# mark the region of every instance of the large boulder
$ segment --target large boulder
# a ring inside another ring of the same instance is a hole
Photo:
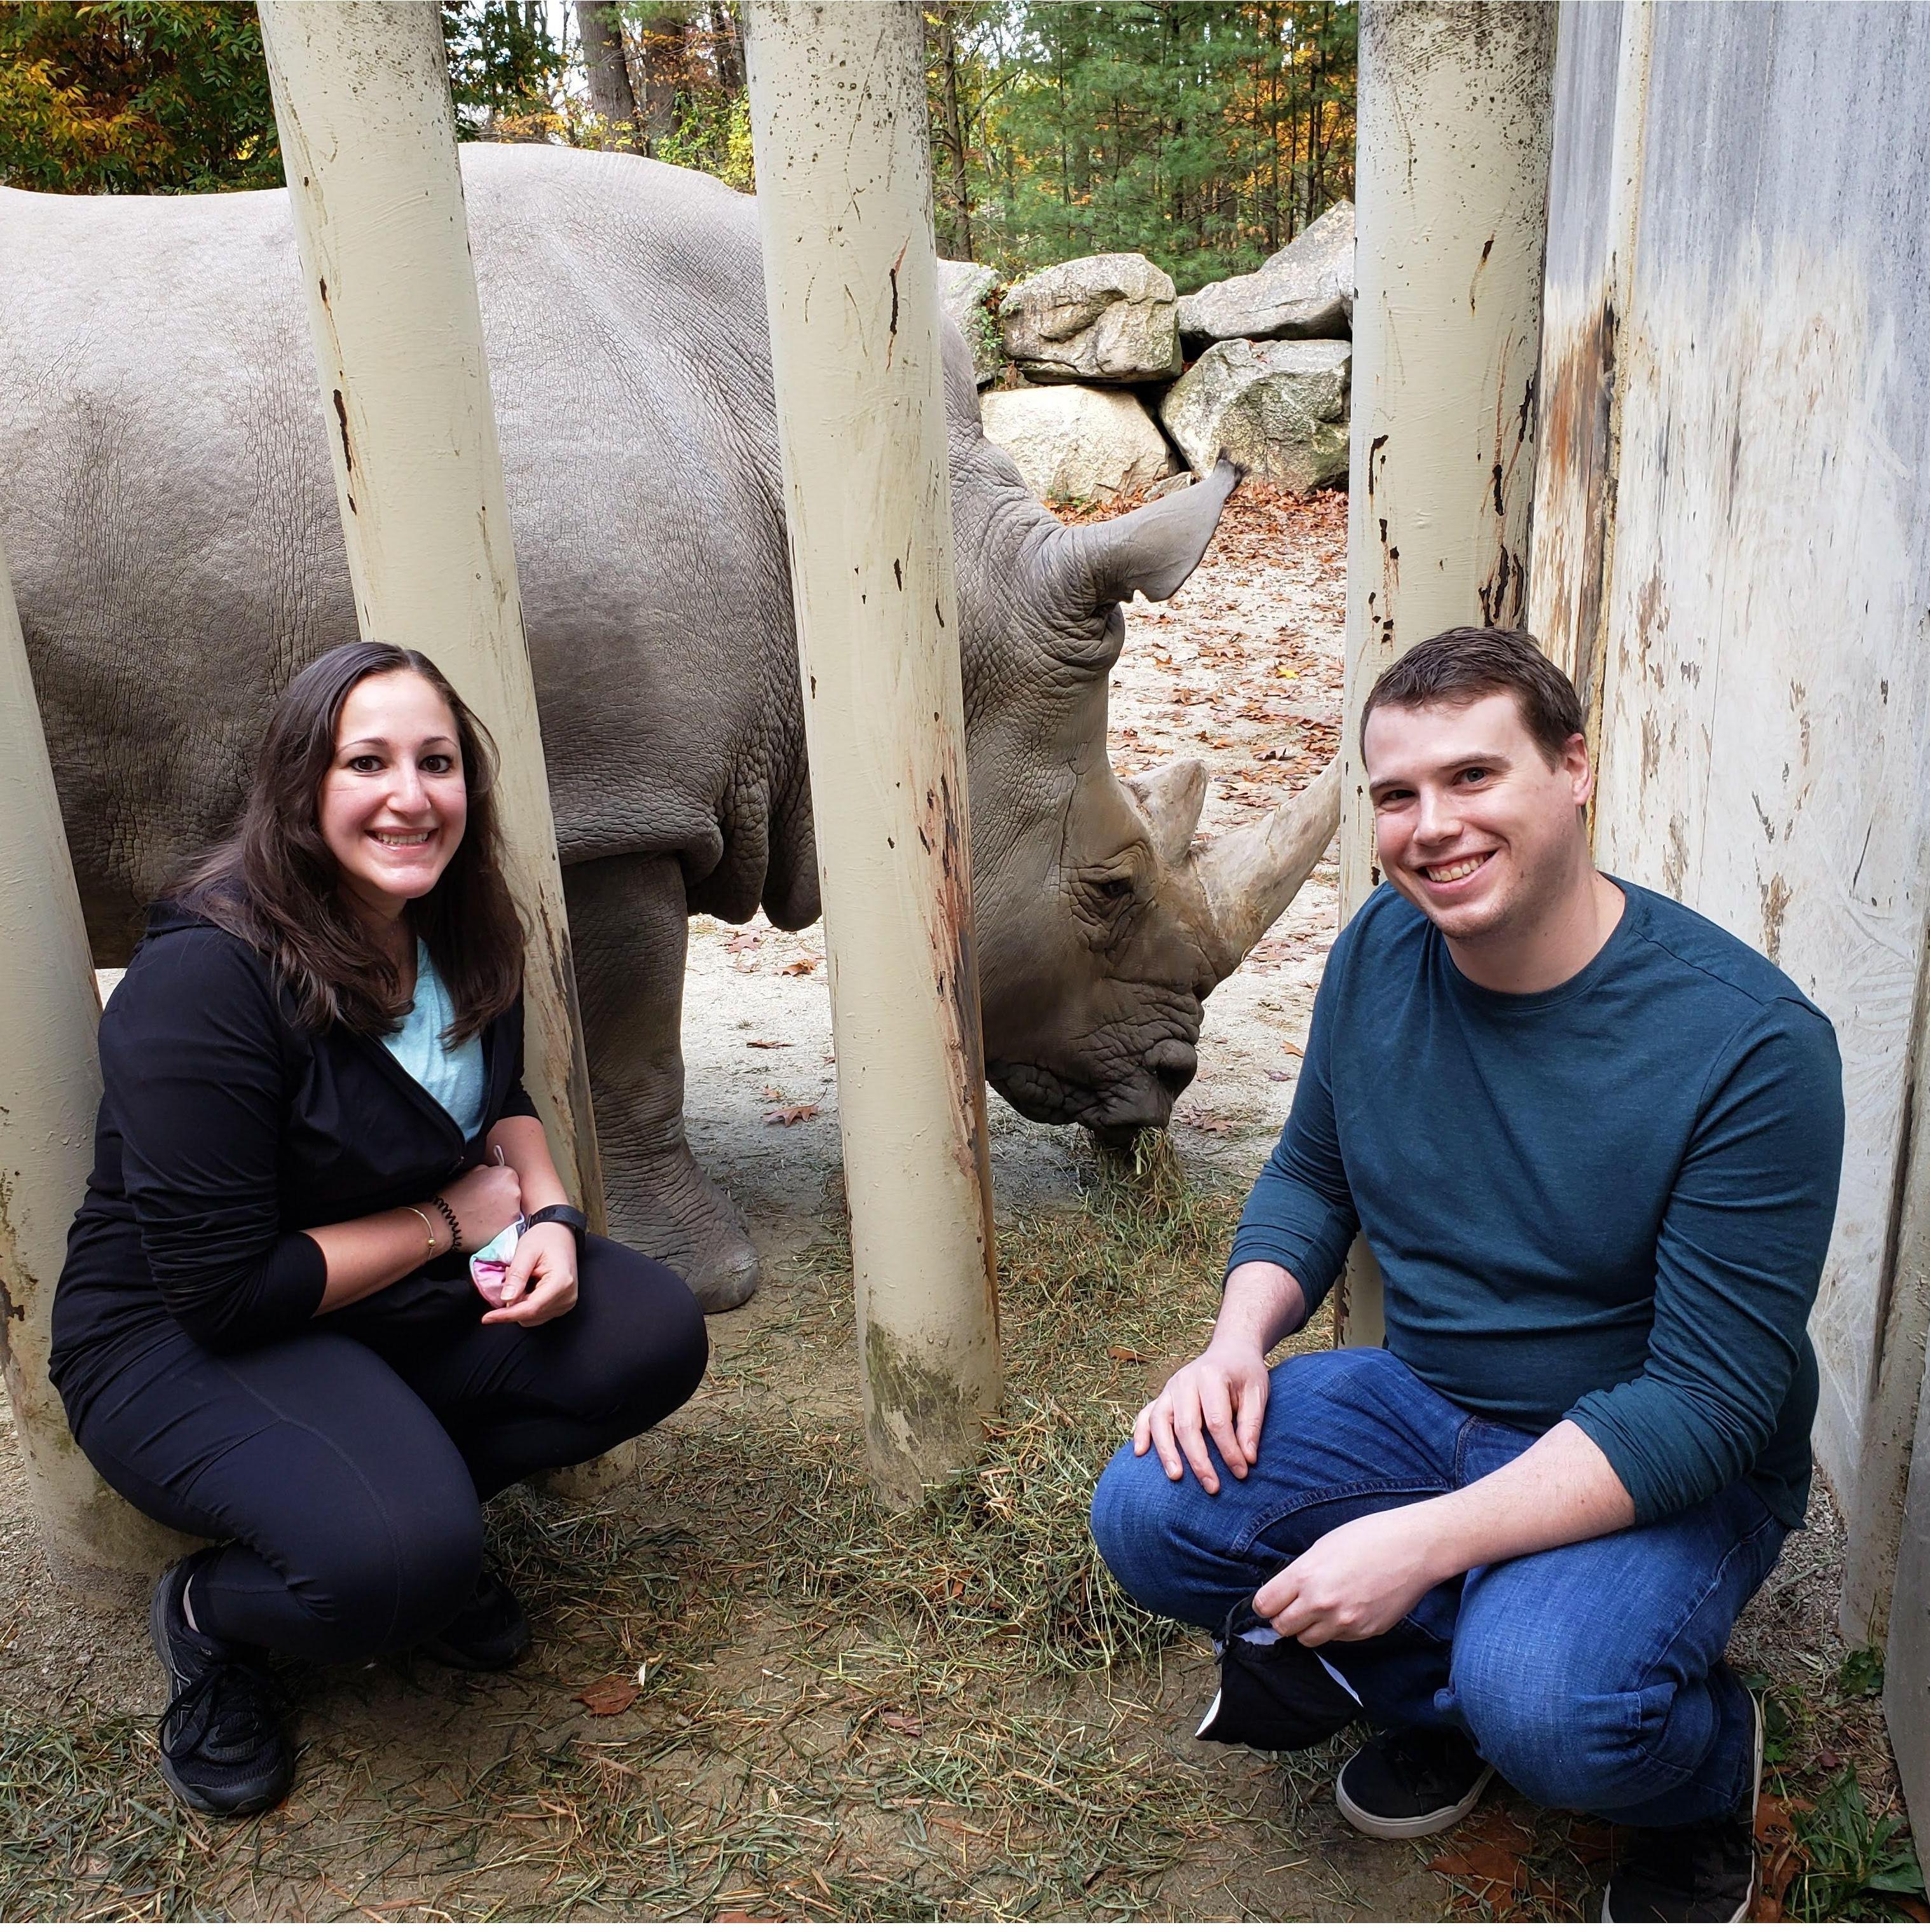
[[[1355,208],[1344,200],[1330,208],[1292,242],[1252,272],[1212,284],[1180,300],[1176,307],[1179,330],[1188,346],[1234,338],[1335,338],[1350,333],[1354,280]]]
[[[981,388],[998,380],[1004,364],[1001,332],[985,304],[998,280],[995,271],[980,264],[941,259],[938,262],[941,303],[946,316],[959,328],[971,351],[977,382]]]
[[[1166,440],[1139,400],[1124,392],[1059,385],[989,392],[980,400],[984,434],[1007,451],[1031,490],[1042,500],[1103,502],[1148,487],[1177,469]]]
[[[1175,319],[1177,299],[1172,278],[1140,254],[1127,253],[1081,257],[1046,269],[1010,287],[998,308],[1005,352],[1034,382],[1148,383],[1177,376],[1183,365]]]
[[[1349,402],[1352,345],[1348,341],[1241,341],[1216,343],[1169,390],[1160,406],[1160,418],[1194,470],[1204,474],[1222,450],[1251,472],[1302,492],[1345,482],[1349,466]]]

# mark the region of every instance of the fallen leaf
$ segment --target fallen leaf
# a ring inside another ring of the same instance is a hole
[[[1290,1070],[1267,1070],[1265,1077],[1271,1082],[1278,1083],[1289,1081],[1295,1077]]]
[[[782,1102],[787,1097],[783,1090],[773,1085],[767,1084],[761,1089],[761,1096],[767,1102]]]
[[[1123,1363],[1137,1364],[1143,1362],[1146,1358],[1142,1353],[1116,1344],[1108,1347],[1107,1353],[1110,1358]]]
[[[919,1719],[895,1709],[889,1709],[881,1714],[881,1721],[886,1728],[908,1736],[916,1738],[922,1736],[922,1723]]]
[[[1517,1858],[1496,1846],[1477,1846],[1466,1851],[1443,1852],[1429,1862],[1428,1868],[1443,1875],[1471,1880],[1486,1904],[1496,1906],[1505,1903],[1518,1887],[1529,1883],[1529,1875]]]
[[[820,962],[815,958],[809,956],[792,961],[782,968],[782,974],[787,976],[803,976],[809,974]]]
[[[783,1048],[791,1046],[792,1042],[785,1040],[764,1039],[752,1039],[745,1042],[749,1048],[763,1049]]]
[[[818,1105],[809,1103],[794,1103],[769,1109],[762,1115],[765,1124],[788,1126],[815,1118],[820,1111]]]
[[[763,943],[762,934],[756,932],[740,932],[725,941],[725,950],[734,952],[741,952],[760,947]]]
[[[633,1676],[614,1674],[600,1678],[575,1694],[575,1700],[584,1704],[593,1714],[601,1717],[617,1715],[627,1710],[635,1701],[641,1689]]]

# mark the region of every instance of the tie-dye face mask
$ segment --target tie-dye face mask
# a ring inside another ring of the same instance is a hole
[[[479,1293],[492,1306],[503,1306],[505,1278],[516,1247],[528,1224],[525,1218],[520,1216],[485,1246],[471,1256],[469,1261],[472,1279]]]

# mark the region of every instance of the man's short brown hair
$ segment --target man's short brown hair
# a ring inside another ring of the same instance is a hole
[[[1504,691],[1514,694],[1523,725],[1552,769],[1559,764],[1570,737],[1584,731],[1582,707],[1571,680],[1544,655],[1528,632],[1463,626],[1442,632],[1415,646],[1383,672],[1368,694],[1361,716],[1362,752],[1367,719],[1381,706],[1412,708],[1437,704],[1458,706]]]

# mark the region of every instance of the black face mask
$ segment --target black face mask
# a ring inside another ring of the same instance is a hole
[[[1271,1750],[1300,1750],[1324,1742],[1362,1714],[1358,1699],[1323,1663],[1318,1654],[1292,1637],[1280,1637],[1248,1598],[1230,1612],[1214,1646],[1220,1665],[1220,1688],[1195,1734],[1201,1738]]]

